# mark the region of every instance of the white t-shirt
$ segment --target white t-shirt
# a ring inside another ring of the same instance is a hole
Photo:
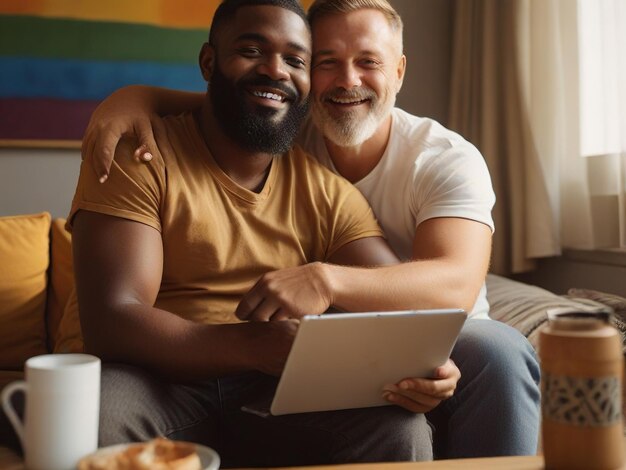
[[[425,220],[437,217],[456,217],[474,220],[486,224],[494,231],[494,225],[491,213],[495,200],[490,177],[485,161],[477,148],[458,135],[431,119],[414,116],[398,108],[392,110],[391,135],[385,153],[375,168],[366,176],[354,184],[368,200],[384,231],[391,246],[402,259],[410,260],[416,227]],[[337,173],[327,150],[323,137],[317,128],[309,121],[300,135],[298,143],[325,165]],[[486,289],[484,284],[469,317],[476,318],[488,318],[489,305],[486,298]]]

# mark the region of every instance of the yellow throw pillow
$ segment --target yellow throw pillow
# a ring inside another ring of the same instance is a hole
[[[78,308],[78,304],[75,286],[69,295],[58,330],[57,338],[54,344],[54,353],[79,353],[84,351],[84,345],[80,323]]]
[[[59,218],[53,220],[50,233],[51,243],[51,260],[50,279],[48,291],[47,314],[48,345],[51,350],[58,340],[58,331],[61,320],[71,292],[74,287],[73,264],[72,256],[71,237],[70,233],[65,229],[65,219]]]
[[[32,356],[47,353],[45,319],[47,270],[49,262],[49,246],[50,214],[43,213],[34,215],[0,217],[0,370],[21,370],[26,359]]]

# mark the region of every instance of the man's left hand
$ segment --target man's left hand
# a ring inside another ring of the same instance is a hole
[[[308,314],[313,315],[324,313],[332,303],[332,292],[327,272],[327,265],[317,262],[296,267],[283,269],[267,273],[262,276],[248,293],[244,295],[235,312],[239,319],[251,321],[270,321],[294,318],[298,319]]]
[[[416,413],[425,413],[433,409],[446,399],[450,398],[453,395],[461,375],[460,371],[451,359],[448,359],[446,363],[435,370],[435,378],[410,378],[404,379],[396,384],[385,386],[383,392],[383,398],[389,402]]]

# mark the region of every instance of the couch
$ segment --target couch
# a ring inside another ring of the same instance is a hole
[[[64,230],[64,219],[52,220],[48,212],[30,215],[0,217],[0,389],[11,381],[23,377],[23,362],[29,357],[50,352],[61,346],[59,330],[65,308],[74,285],[72,267],[70,234]]]
[[[77,316],[76,298],[72,291],[74,287],[70,235],[64,230],[65,219],[52,219],[48,212],[30,215],[0,217],[0,389],[8,383],[22,377],[24,361],[29,357],[49,352],[68,352],[81,351],[83,346]],[[547,321],[545,313],[548,308],[563,307],[608,306],[615,311],[615,324],[622,333],[626,332],[626,298],[585,289],[571,289],[567,295],[557,295],[543,289],[491,274],[487,278],[488,298],[491,305],[491,317],[509,324],[518,329],[537,347],[539,333]]]

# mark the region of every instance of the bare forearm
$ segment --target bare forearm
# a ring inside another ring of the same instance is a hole
[[[462,308],[469,312],[472,308],[484,280],[484,273],[470,273],[460,269],[457,263],[443,260],[422,260],[403,263],[392,266],[369,268],[362,268],[328,265],[330,282],[333,290],[333,306],[346,311],[400,310],[409,309],[446,308]]]
[[[190,322],[168,312],[140,304],[127,304],[106,309],[101,308],[88,319],[82,319],[86,349],[107,361],[127,363],[146,368],[171,380],[183,381],[205,379],[254,369],[251,338],[251,329],[248,324],[206,325]]]
[[[132,103],[133,108],[142,110],[143,112],[152,113],[160,115],[178,114],[201,106],[205,95],[204,93],[196,93],[170,89],[141,85],[131,85],[116,91],[112,96],[115,96],[117,102],[125,102],[127,106]]]

